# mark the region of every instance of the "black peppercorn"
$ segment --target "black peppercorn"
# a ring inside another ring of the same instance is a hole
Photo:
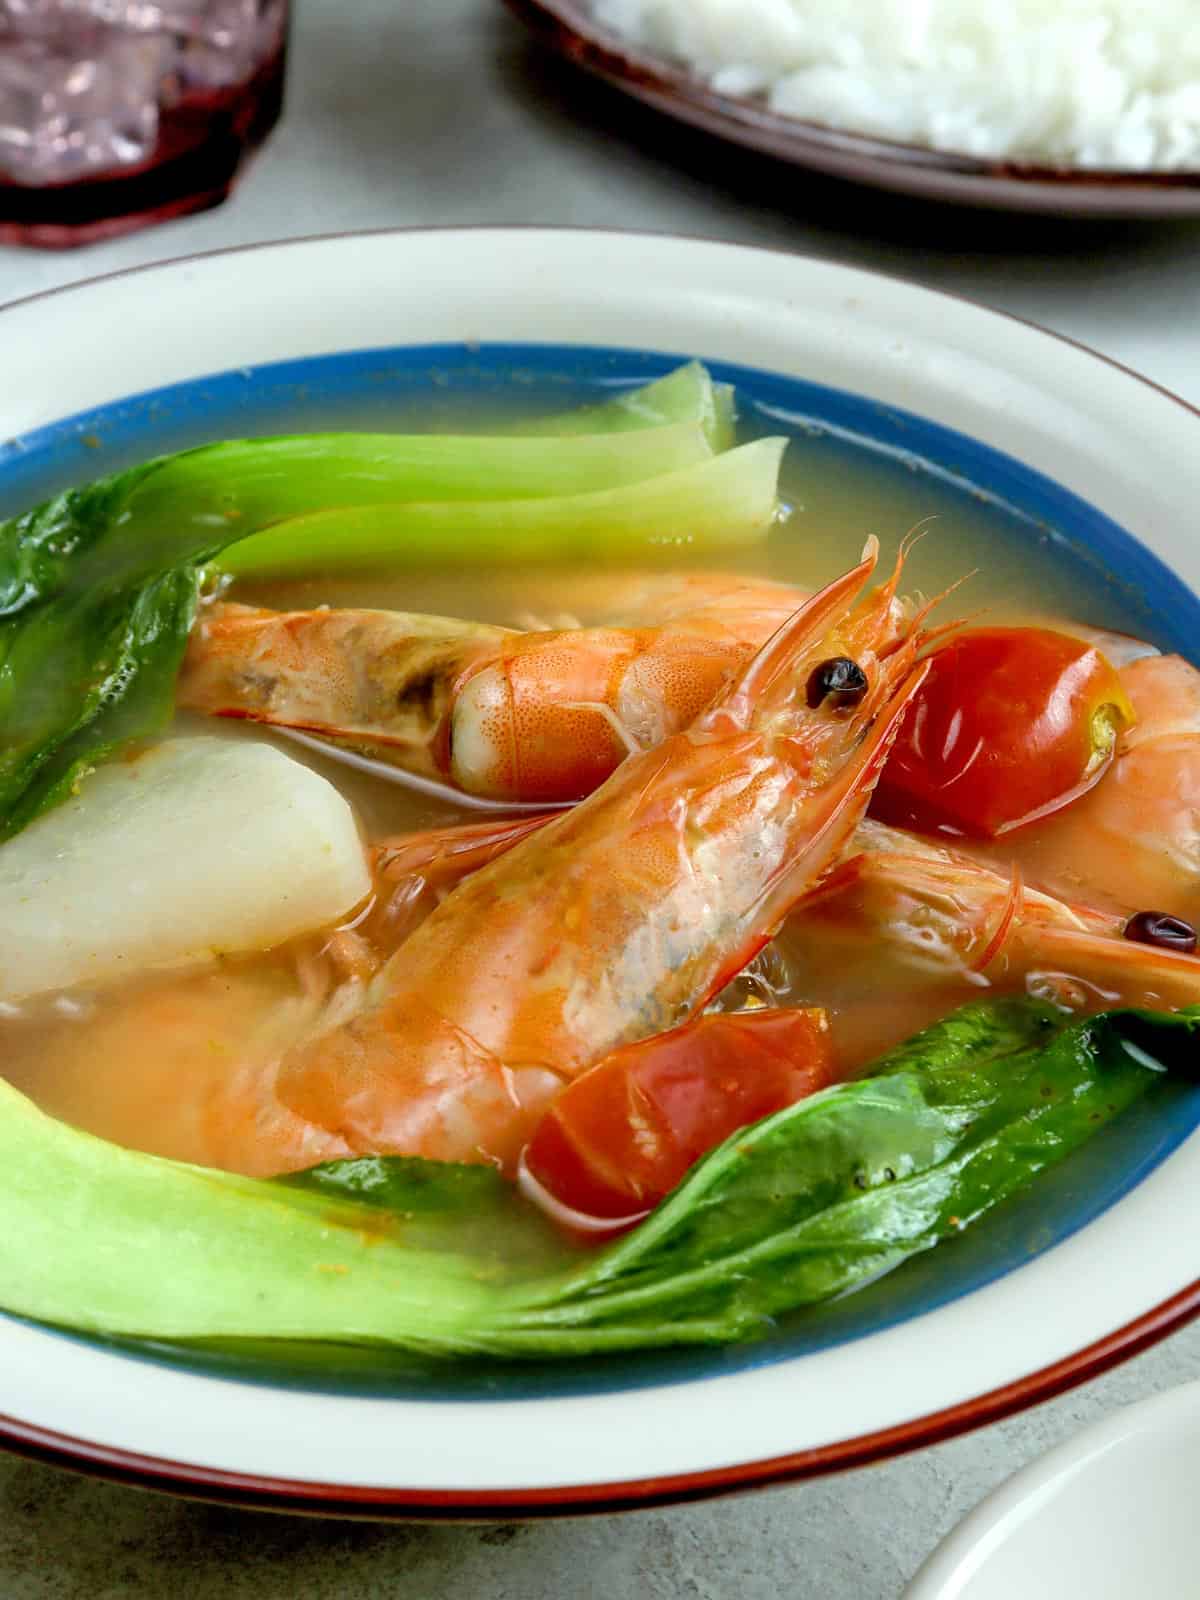
[[[1124,937],[1130,940],[1182,953],[1193,953],[1197,945],[1197,934],[1195,928],[1183,919],[1169,914],[1153,911],[1142,911],[1130,917],[1123,930]]]

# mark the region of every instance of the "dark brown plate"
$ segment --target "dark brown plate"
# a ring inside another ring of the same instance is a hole
[[[1143,172],[1069,168],[1064,169],[1000,163],[847,132],[773,112],[762,101],[720,95],[670,59],[639,50],[593,21],[586,0],[504,0],[553,50],[655,109],[725,139],[814,171],[929,200],[1009,211],[1114,219],[1200,217],[1200,171]]]

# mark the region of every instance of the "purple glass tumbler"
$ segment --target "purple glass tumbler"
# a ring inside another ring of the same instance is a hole
[[[228,195],[247,157],[270,132],[281,112],[288,23],[288,0],[0,0],[0,243],[62,248],[93,242],[218,204]]]

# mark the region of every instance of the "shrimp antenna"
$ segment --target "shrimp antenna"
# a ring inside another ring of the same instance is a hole
[[[932,611],[978,573],[978,569],[972,569],[937,594],[923,602],[909,624],[906,636],[881,653],[881,658],[892,654],[906,644],[913,643],[918,651],[936,642],[940,642],[965,627],[969,626],[987,613],[987,608],[979,608],[961,617],[931,628],[924,628],[924,623]]]
[[[927,531],[932,524],[940,520],[939,514],[932,513],[917,521],[905,534],[900,541],[900,551],[905,558],[912,549],[924,539]]]

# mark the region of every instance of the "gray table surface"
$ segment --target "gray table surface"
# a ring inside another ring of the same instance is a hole
[[[78,254],[0,251],[0,302],[100,272],[205,249],[306,233],[391,225],[530,222],[661,229],[784,248],[866,265],[996,304],[1095,346],[1200,404],[1200,226],[1065,225],[932,209],[818,181],[671,127],[544,57],[492,0],[302,0],[295,32],[288,115],[230,204],[213,212]],[[562,1597],[694,1597],[698,1600],[893,1600],[932,1547],[982,1495],[1029,1459],[1114,1407],[1200,1376],[1200,1325],[1096,1382],[1026,1414],[948,1444],[853,1475],[694,1507],[564,1523],[475,1529],[353,1525],[206,1508],[106,1485],[15,1459],[0,1458],[0,1596],[6,1599],[186,1594],[192,1599],[404,1595],[407,1600],[558,1600]]]

